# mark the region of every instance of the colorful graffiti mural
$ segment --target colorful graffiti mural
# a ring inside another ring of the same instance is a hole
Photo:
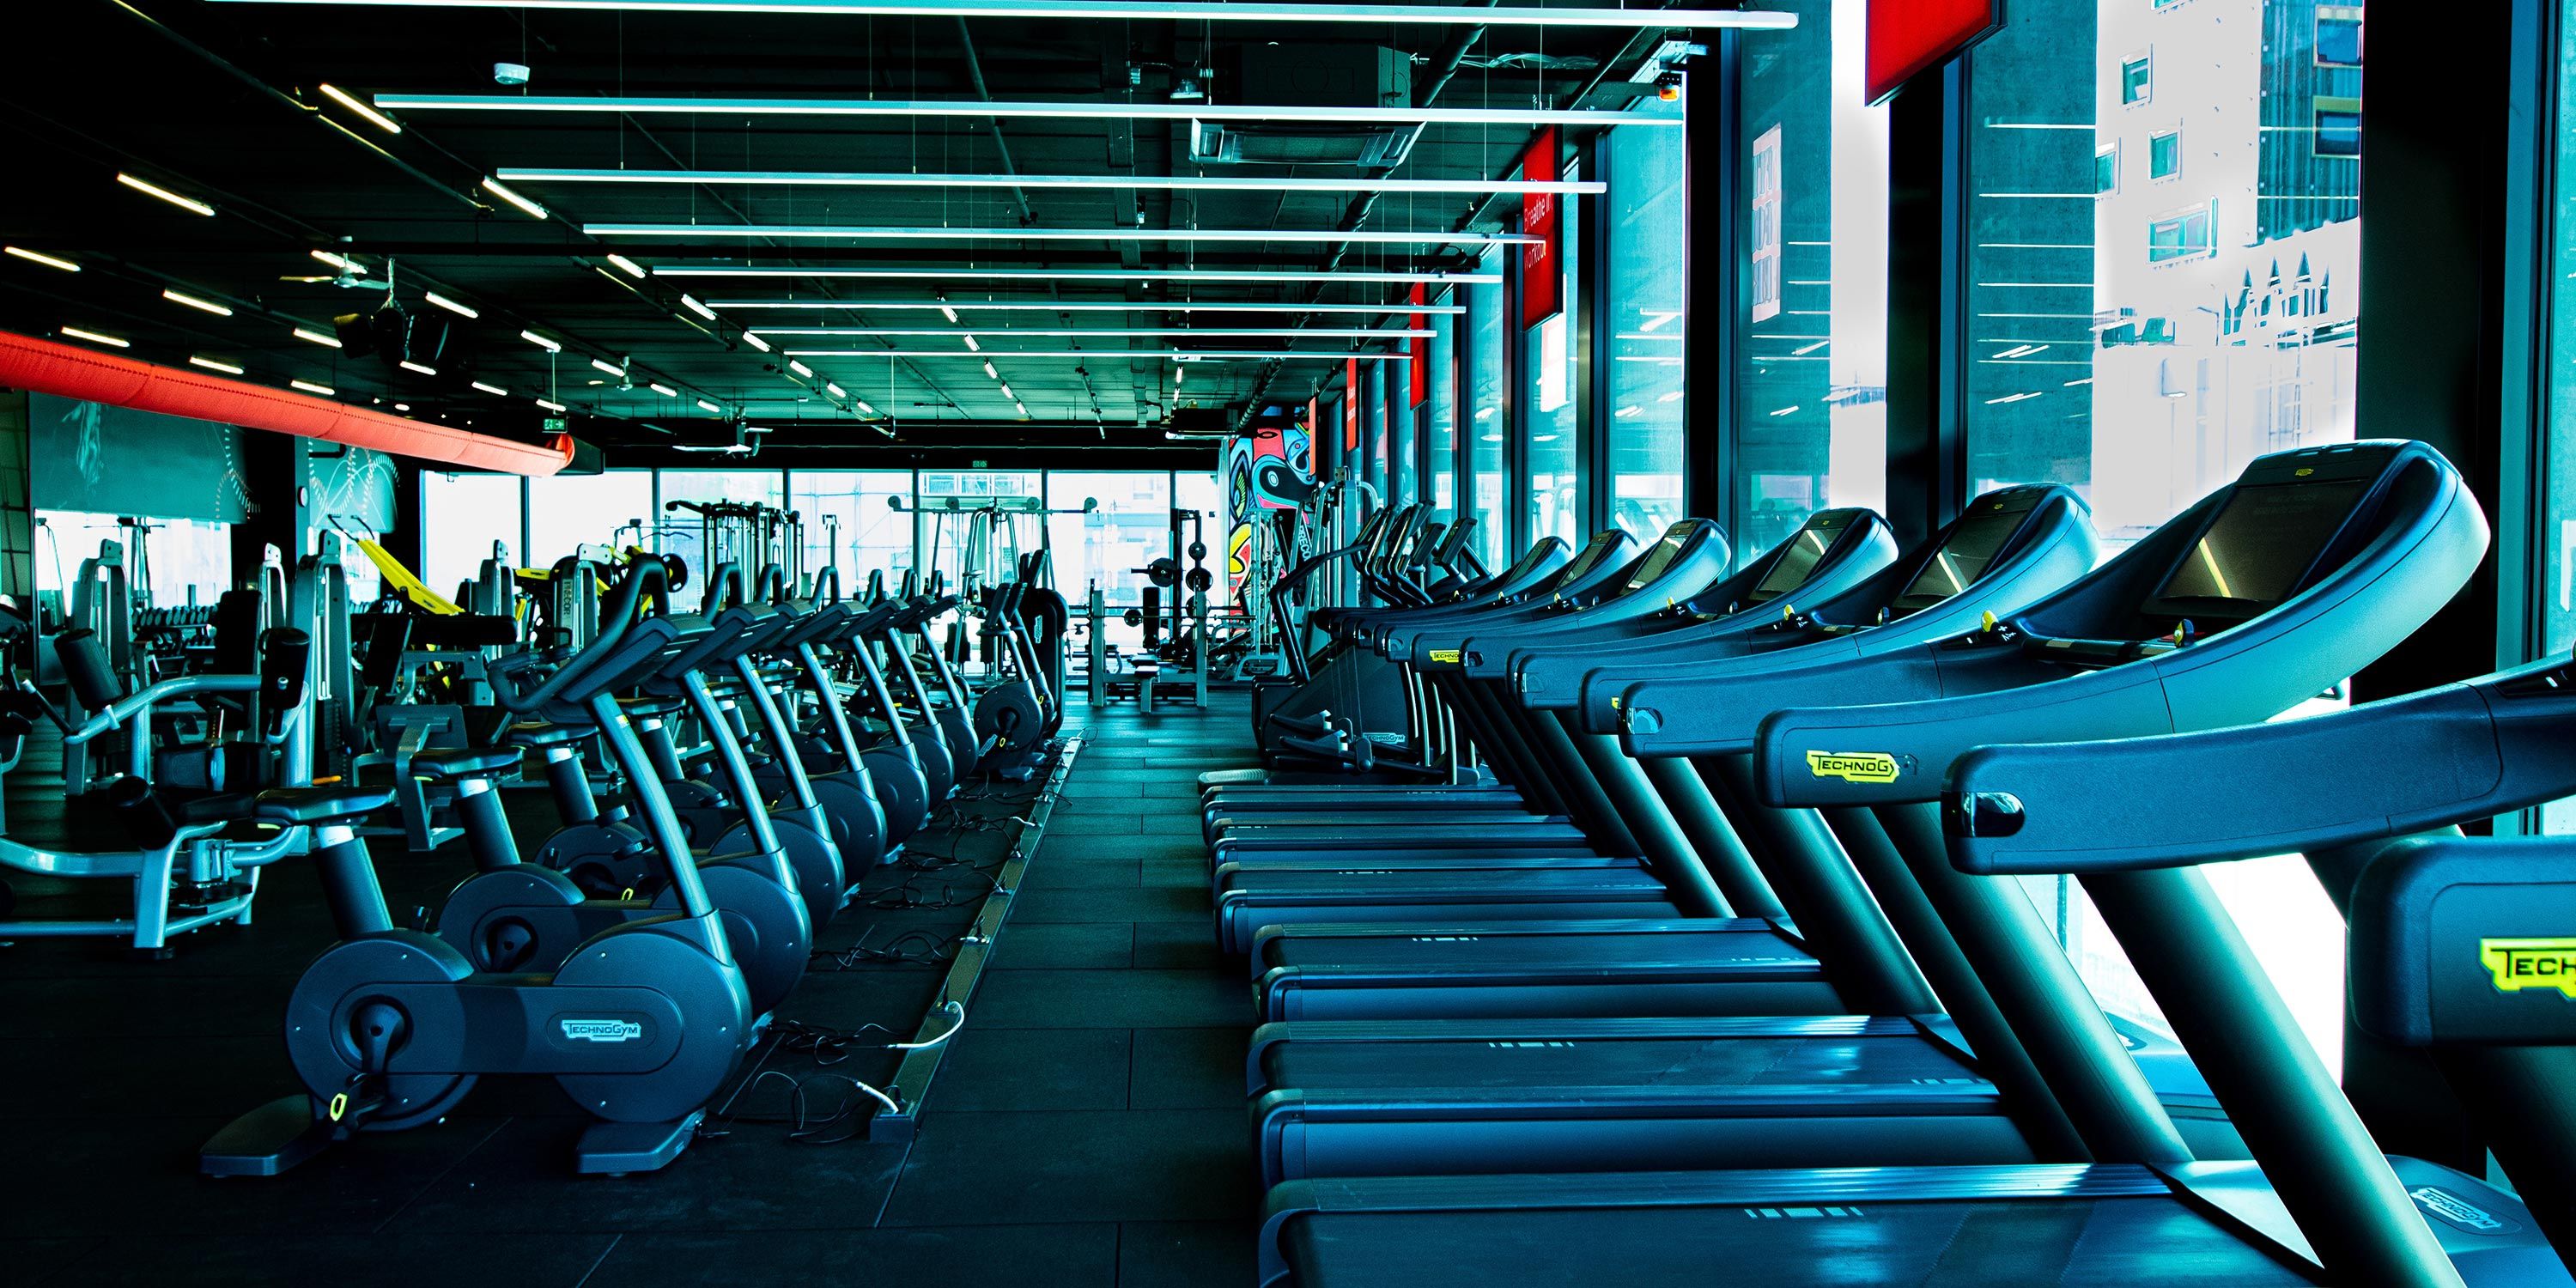
[[[1240,595],[1257,559],[1253,529],[1257,523],[1270,522],[1277,549],[1290,560],[1300,557],[1307,535],[1298,517],[1314,496],[1313,403],[1300,407],[1266,406],[1247,428],[1225,441],[1221,476],[1227,507],[1225,524],[1228,580]]]

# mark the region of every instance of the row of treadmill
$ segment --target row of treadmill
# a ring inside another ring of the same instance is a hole
[[[1776,548],[1740,563],[1715,525],[1684,519],[1640,550],[1623,534],[1539,544],[1494,576],[1422,586],[1423,512],[1382,511],[1356,557],[1382,607],[1318,611],[1310,678],[1255,701],[1267,768],[1201,777],[1218,941],[1246,963],[1257,1028],[1245,1068],[1262,1183],[1261,1283],[1316,1288],[1437,1283],[1872,1285],[2566,1284],[2576,1244],[2576,844],[2459,831],[2576,792],[2576,673],[2564,657],[2428,691],[2282,720],[2424,629],[2486,557],[2489,526],[2451,464],[2421,442],[2369,441],[2278,453],[2126,548],[2106,551],[2079,496],[2059,485],[2001,488],[1910,549],[1871,511],[1824,510]],[[2457,1101],[2493,1154],[2488,1177],[2384,1152],[2304,1036],[2198,864],[2301,853],[2348,923],[2349,1058],[2413,1071]],[[2087,990],[2032,889],[2071,874],[2125,952],[2172,1033],[2111,1017]]]

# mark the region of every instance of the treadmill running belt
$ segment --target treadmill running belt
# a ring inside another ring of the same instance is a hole
[[[2006,1285],[2049,1285],[2057,1288],[2246,1288],[2319,1282],[2276,1261],[2174,1200],[2157,1198],[2068,1199],[2011,1203],[1954,1201],[1771,1208],[1698,1207],[1407,1213],[1396,1217],[1311,1213],[1290,1223],[1283,1248],[1297,1288],[1379,1288],[1399,1284],[1615,1284],[1625,1288],[1704,1288],[1718,1284],[1762,1285],[1766,1288],[1999,1288]]]
[[[1440,965],[1567,968],[1588,964],[1632,968],[1654,965],[1753,965],[1767,963],[1813,971],[1816,960],[1776,933],[1728,933],[1700,935],[1605,934],[1585,936],[1437,935]],[[1347,938],[1286,935],[1265,944],[1263,961],[1270,966],[1421,967],[1427,958],[1421,941],[1400,936],[1354,936]]]
[[[1704,1086],[1979,1083],[1972,1069],[1933,1042],[1919,1038],[1832,1036],[1558,1042],[1283,1042],[1267,1050],[1262,1064],[1270,1085],[1312,1091],[1445,1088],[1650,1087],[1681,1083]]]

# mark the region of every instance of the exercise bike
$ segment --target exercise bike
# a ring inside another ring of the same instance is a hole
[[[305,1091],[254,1110],[221,1130],[200,1152],[200,1171],[213,1176],[274,1175],[362,1133],[400,1130],[433,1122],[455,1107],[483,1073],[552,1075],[573,1103],[595,1119],[574,1147],[576,1171],[613,1174],[660,1169],[686,1148],[711,1098],[735,1071],[753,1038],[751,1003],[720,918],[654,779],[636,774],[633,791],[676,893],[673,914],[622,921],[582,942],[553,973],[483,973],[453,945],[431,933],[395,927],[354,822],[393,799],[390,789],[340,786],[264,792],[247,806],[251,819],[313,829],[314,857],[340,939],[303,972],[291,996],[285,1024],[288,1053]],[[601,730],[621,764],[641,764],[643,755],[613,694],[658,670],[682,644],[682,629],[669,618],[637,619],[634,605],[662,573],[644,562],[620,585],[599,636],[543,682],[505,695],[505,706],[559,723],[587,721]],[[223,824],[178,822],[143,783],[120,799],[137,840],[151,845]]]

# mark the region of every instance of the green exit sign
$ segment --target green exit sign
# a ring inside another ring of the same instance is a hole
[[[552,434],[560,434],[568,431],[568,419],[560,416],[549,416],[544,419],[543,424],[544,433]]]

